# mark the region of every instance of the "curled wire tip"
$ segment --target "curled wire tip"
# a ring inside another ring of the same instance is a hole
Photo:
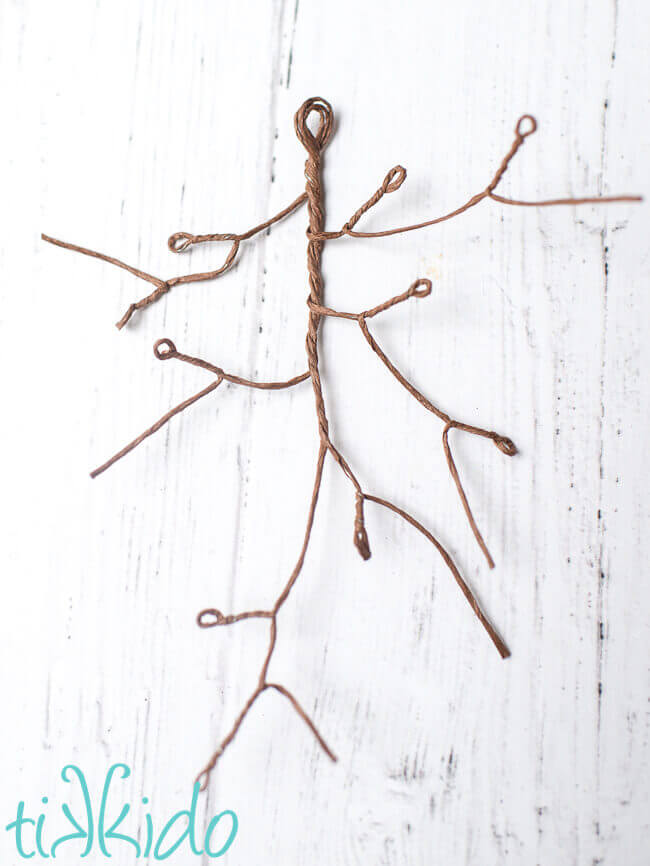
[[[369,542],[366,530],[364,528],[356,531],[355,530],[354,541],[355,546],[363,560],[366,561],[371,558],[371,551],[369,546]]]
[[[519,452],[514,442],[510,438],[503,436],[496,436],[493,441],[498,449],[507,456],[514,456]]]
[[[401,186],[406,178],[407,173],[405,168],[400,165],[397,165],[388,172],[382,185],[382,189],[384,193],[391,193],[397,191]]]
[[[432,281],[427,278],[419,278],[410,286],[408,292],[411,297],[423,298],[429,296],[432,291]]]
[[[219,609],[204,609],[197,615],[196,620],[198,626],[203,629],[206,629],[221,625],[226,624],[227,619]]]
[[[515,129],[515,133],[518,138],[523,139],[534,133],[537,129],[537,122],[534,116],[528,114],[524,114],[519,118]],[[523,124],[527,122],[528,126],[527,130],[523,128]]]
[[[161,338],[154,343],[153,352],[156,358],[160,360],[166,360],[177,356],[178,354],[176,347],[172,340],[168,338]]]
[[[180,231],[171,235],[168,239],[168,247],[171,252],[178,253],[182,252],[194,243],[194,235]]]
[[[354,534],[354,545],[362,558],[365,562],[371,558],[371,552],[367,532],[365,528],[364,509],[364,495],[358,491],[356,496],[355,507]]]

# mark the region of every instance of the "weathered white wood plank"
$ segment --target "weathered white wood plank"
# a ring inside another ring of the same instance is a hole
[[[175,403],[210,381],[201,371],[155,360],[150,347],[159,336],[241,375],[283,379],[304,370],[306,214],[300,213],[244,246],[238,267],[217,282],[178,288],[119,333],[111,326],[144,287],[126,273],[39,243],[41,231],[111,253],[162,276],[206,268],[226,254],[219,245],[174,258],[165,246],[171,231],[241,231],[280,209],[301,190],[304,153],[293,133],[293,112],[307,96],[329,98],[339,121],[325,160],[328,226],[340,226],[398,162],[410,172],[404,186],[363,220],[369,231],[434,216],[482,189],[509,146],[516,117],[529,110],[540,123],[503,180],[504,194],[523,197],[648,191],[644,169],[650,157],[647,81],[650,14],[643,3],[409,3],[403,9],[376,3],[129,3],[2,4],[0,65],[5,115],[2,172],[0,347],[7,421],[2,426],[4,622],[5,776],[0,808],[9,822],[19,800],[61,799],[60,768],[74,760],[97,788],[111,762],[126,761],[134,770],[124,789],[132,804],[147,796],[159,821],[186,804],[192,780],[253,689],[268,638],[259,622],[203,633],[192,622],[205,605],[235,611],[272,603],[297,558],[313,476],[317,437],[310,384],[275,395],[220,388],[94,483],[86,473]],[[343,309],[367,309],[424,275],[435,280],[433,296],[395,309],[371,325],[382,346],[417,386],[454,416],[511,435],[522,453],[509,460],[488,443],[457,434],[452,444],[468,495],[498,566],[489,573],[465,522],[441,453],[441,425],[390,378],[349,321],[323,323],[322,368],[332,432],[366,488],[409,509],[447,545],[513,650],[502,663],[430,545],[392,515],[367,504],[373,558],[363,564],[350,542],[354,502],[349,482],[328,464],[306,568],[282,615],[271,675],[294,690],[340,758],[332,766],[280,696],[264,695],[220,765],[200,812],[236,809],[241,830],[226,863],[644,864],[648,840],[648,470],[648,239],[646,205],[522,210],[484,204],[455,221],[395,239],[333,241],[323,257],[328,304]],[[14,856],[6,833],[0,846],[7,863]],[[133,862],[127,849],[114,862]]]

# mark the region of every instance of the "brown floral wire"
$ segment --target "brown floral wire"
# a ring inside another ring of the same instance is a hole
[[[170,251],[179,253],[198,243],[221,241],[232,243],[223,265],[215,270],[163,280],[108,255],[42,235],[49,243],[106,261],[156,286],[152,293],[130,306],[116,326],[121,329],[135,312],[156,301],[174,286],[216,278],[231,267],[242,243],[307,203],[309,215],[307,261],[310,292],[307,300],[309,314],[306,344],[308,371],[283,382],[258,382],[227,373],[208,361],[181,353],[168,337],[154,343],[154,353],[159,360],[177,359],[217,375],[214,382],[165,413],[159,420],[90,474],[96,477],[160,429],[176,415],[219,387],[223,381],[260,390],[283,390],[311,379],[320,439],[314,481],[302,546],[293,570],[271,609],[246,611],[226,615],[216,608],[204,608],[196,618],[201,629],[233,624],[248,619],[270,619],[269,644],[256,687],[199,777],[202,790],[207,786],[211,772],[236,735],[251,708],[262,694],[271,689],[285,697],[313,734],[330,759],[337,760],[307,713],[288,689],[268,679],[268,671],[277,641],[278,616],[303,568],[313,526],[325,460],[329,453],[354,487],[355,502],[353,542],[364,560],[372,556],[365,526],[364,503],[369,501],[388,509],[419,531],[438,551],[478,619],[503,658],[511,653],[483,612],[472,590],[462,577],[450,555],[433,534],[407,512],[391,502],[364,491],[345,458],[331,441],[319,370],[318,347],[319,326],[323,317],[356,320],[368,345],[399,383],[424,407],[443,422],[442,444],[447,463],[472,531],[490,567],[495,565],[474,519],[449,444],[449,432],[455,429],[490,439],[503,454],[513,456],[518,451],[511,439],[495,432],[457,421],[431,402],[395,367],[368,329],[368,320],[411,298],[425,298],[432,292],[431,280],[418,278],[406,291],[360,314],[336,311],[323,304],[324,283],[320,266],[324,242],[345,236],[369,238],[384,237],[430,226],[456,217],[487,198],[503,204],[530,207],[640,201],[640,196],[565,198],[536,201],[521,201],[498,196],[494,191],[526,138],[537,130],[535,118],[524,114],[516,125],[513,143],[487,187],[451,212],[421,223],[374,232],[361,232],[354,229],[361,218],[387,194],[399,190],[406,177],[406,170],[398,165],[388,172],[378,190],[355,212],[339,231],[325,231],[321,175],[321,153],[332,134],[334,117],[330,104],[322,98],[310,98],[299,108],[294,119],[296,134],[308,153],[305,165],[306,189],[293,202],[271,218],[242,234],[225,233],[196,235],[178,231],[167,240]],[[309,128],[308,120],[318,120],[315,133]]]
[[[502,452],[508,456],[513,456],[518,452],[512,440],[495,432],[465,424],[452,418],[433,404],[407,380],[389,359],[369,331],[366,320],[411,297],[425,297],[431,293],[432,285],[429,279],[420,279],[415,281],[407,291],[372,309],[358,314],[341,312],[322,307],[316,307],[320,314],[357,321],[366,340],[373,351],[395,377],[419,403],[445,422],[442,438],[444,451],[450,473],[455,483],[462,504],[472,531],[487,561],[490,568],[494,568],[494,562],[475,521],[449,446],[448,437],[449,430],[454,428],[480,436],[491,439]]]
[[[616,202],[638,202],[643,200],[641,196],[632,195],[573,198],[564,198],[536,201],[522,201],[505,198],[495,194],[494,190],[507,170],[509,164],[527,137],[536,131],[537,125],[535,118],[530,115],[521,115],[515,128],[515,136],[512,146],[502,161],[493,178],[485,189],[472,197],[464,204],[452,211],[439,217],[411,225],[375,232],[354,232],[353,227],[361,216],[381,199],[385,193],[389,193],[399,189],[406,177],[406,169],[400,166],[394,167],[386,176],[382,185],[377,191],[353,216],[339,231],[318,233],[318,239],[337,239],[344,236],[364,238],[384,237],[416,230],[437,224],[453,218],[475,206],[487,198],[507,205],[536,207],[562,205],[577,205],[591,203]],[[530,128],[524,132],[522,124],[527,120],[530,124]]]
[[[122,268],[135,276],[156,286],[154,292],[131,304],[115,326],[121,330],[128,322],[134,313],[152,304],[169,291],[174,286],[215,279],[229,269],[235,260],[241,243],[279,221],[295,210],[306,201],[306,194],[302,193],[288,206],[271,218],[242,234],[219,234],[196,236],[183,232],[177,232],[168,238],[168,247],[173,252],[182,252],[192,244],[210,241],[231,241],[231,247],[222,265],[215,270],[179,276],[163,280],[127,264],[116,258],[93,250],[56,239],[44,234],[41,235],[41,239],[57,246],[99,259]]]
[[[306,380],[310,376],[307,372],[286,381],[274,382],[257,382],[224,372],[222,369],[205,361],[178,352],[173,342],[166,337],[157,341],[154,345],[154,354],[160,361],[174,358],[205,369],[216,374],[217,378],[213,383],[171,409],[150,427],[101,465],[90,473],[91,477],[95,478],[139,445],[147,438],[155,433],[173,417],[203,397],[212,392],[224,381],[234,384],[262,390],[278,390],[287,388]]]

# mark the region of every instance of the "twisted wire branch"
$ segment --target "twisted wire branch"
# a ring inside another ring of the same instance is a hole
[[[190,245],[210,241],[231,241],[231,246],[222,265],[214,270],[179,276],[163,280],[127,264],[116,258],[93,250],[56,239],[45,234],[41,234],[42,240],[57,246],[105,261],[123,269],[137,277],[156,286],[155,290],[150,294],[130,305],[115,326],[120,330],[127,324],[135,312],[144,308],[155,302],[174,286],[215,279],[227,271],[234,263],[242,241],[246,240],[277,222],[297,209],[306,199],[304,192],[288,206],[268,220],[242,234],[221,234],[196,236],[183,232],[177,232],[168,238],[168,246],[171,251],[178,253],[187,249]]]
[[[430,280],[422,278],[415,281],[408,290],[369,310],[357,314],[337,311],[308,302],[312,310],[317,311],[320,315],[357,321],[364,337],[372,350],[392,374],[415,399],[428,410],[445,422],[442,438],[444,451],[450,473],[455,483],[463,507],[474,536],[485,557],[490,568],[494,568],[494,562],[475,521],[455,463],[451,451],[448,440],[449,430],[455,428],[492,440],[499,449],[508,456],[513,456],[518,452],[512,440],[493,431],[466,424],[454,419],[432,403],[396,368],[368,330],[367,320],[412,297],[421,298],[426,297],[431,293],[432,285]]]
[[[419,531],[437,549],[476,616],[503,659],[510,655],[506,644],[484,614],[474,594],[439,540],[408,512],[388,500],[366,493],[343,455],[331,440],[319,368],[318,345],[319,328],[323,318],[338,318],[356,321],[368,345],[388,370],[419,403],[443,422],[442,444],[448,466],[473,533],[490,567],[495,565],[475,521],[449,446],[449,432],[454,429],[492,440],[497,448],[508,457],[518,452],[510,437],[456,420],[425,397],[394,365],[368,329],[368,320],[409,299],[427,297],[433,288],[430,279],[418,279],[405,291],[362,313],[340,312],[325,306],[321,260],[325,241],[345,236],[375,238],[416,230],[454,218],[488,198],[501,204],[529,207],[611,202],[637,202],[641,196],[618,196],[550,199],[539,201],[521,201],[500,196],[494,192],[525,139],[538,129],[534,117],[524,114],[517,122],[513,143],[486,187],[452,212],[416,224],[374,232],[358,232],[354,227],[384,196],[400,189],[406,178],[406,170],[398,165],[390,170],[375,193],[355,211],[339,231],[326,231],[321,176],[321,154],[332,135],[335,117],[328,101],[317,97],[307,100],[297,111],[294,120],[296,135],[308,154],[305,165],[306,190],[279,213],[242,234],[225,233],[197,235],[178,231],[168,238],[168,248],[178,254],[197,244],[222,240],[232,243],[223,264],[215,270],[163,280],[113,257],[42,235],[44,241],[108,262],[155,286],[153,292],[130,306],[116,327],[123,328],[135,311],[150,305],[177,285],[216,278],[232,266],[242,242],[269,227],[307,203],[309,217],[307,255],[309,289],[306,346],[308,371],[283,382],[258,382],[228,373],[210,362],[179,352],[167,337],[155,342],[154,353],[159,360],[176,359],[204,369],[217,377],[210,385],[173,407],[144,432],[90,474],[95,478],[157,431],[172,418],[226,382],[247,387],[266,390],[286,389],[310,378],[314,396],[319,443],[315,476],[302,545],[296,564],[272,607],[227,614],[214,607],[206,608],[197,615],[197,624],[204,629],[230,625],[249,619],[269,620],[269,642],[256,687],[199,776],[203,790],[221,756],[232,742],[258,698],[271,689],[287,699],[331,760],[337,759],[306,712],[286,686],[269,680],[268,672],[277,641],[279,615],[303,569],[311,536],[326,456],[330,454],[354,488],[353,542],[364,561],[372,557],[365,523],[364,502],[372,502],[393,512]],[[315,131],[309,126],[315,120]]]
[[[180,403],[167,412],[150,427],[121,449],[104,463],[90,473],[91,478],[95,478],[133,450],[146,439],[158,431],[172,418],[205,396],[212,392],[224,381],[234,384],[261,390],[277,390],[289,388],[309,378],[309,373],[305,372],[286,381],[258,382],[227,373],[220,368],[204,360],[178,352],[174,343],[168,338],[163,338],[156,341],[153,348],[154,354],[159,360],[177,359],[190,364],[207,370],[216,374],[218,378],[205,388]]]
[[[450,212],[435,218],[414,224],[375,232],[361,232],[353,230],[354,225],[363,214],[380,200],[385,192],[391,192],[400,187],[406,177],[406,170],[400,166],[391,169],[379,190],[354,215],[339,231],[321,232],[312,236],[319,240],[336,239],[345,236],[364,238],[384,237],[420,229],[446,221],[458,216],[488,198],[503,204],[517,206],[534,207],[622,202],[639,202],[643,200],[643,196],[633,195],[605,196],[572,198],[559,198],[536,201],[524,201],[511,199],[496,195],[494,191],[506,172],[512,159],[523,144],[525,139],[537,130],[537,122],[533,116],[526,114],[520,117],[516,125],[514,142],[491,180],[484,190],[470,197],[467,202]],[[390,188],[392,177],[398,177],[397,187]],[[529,128],[523,129],[527,121]]]
[[[283,209],[276,215],[243,233],[238,235],[225,233],[219,233],[196,235],[181,231],[172,234],[168,240],[168,248],[175,253],[183,252],[191,246],[208,242],[229,241],[238,241],[247,240],[293,212],[307,200],[307,195],[303,192],[289,205]]]

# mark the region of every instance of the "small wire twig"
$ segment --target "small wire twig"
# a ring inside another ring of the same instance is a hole
[[[304,373],[286,381],[258,382],[227,373],[220,368],[201,359],[179,353],[174,343],[168,338],[161,338],[154,345],[154,354],[160,360],[177,359],[217,374],[217,380],[168,411],[150,427],[125,446],[108,460],[90,473],[91,478],[95,478],[133,450],[147,438],[155,433],[176,415],[216,389],[224,381],[234,384],[261,390],[278,390],[291,387],[309,378],[309,373]]]
[[[274,216],[244,233],[238,235],[217,233],[200,235],[195,235],[181,231],[172,234],[168,240],[168,247],[172,252],[179,253],[184,251],[191,246],[208,242],[231,241],[239,241],[246,240],[281,220],[306,202],[307,196],[304,191],[289,205]]]
[[[479,621],[483,626],[503,659],[508,658],[511,654],[506,644],[484,614],[476,598],[466,582],[462,577],[458,569],[449,554],[439,541],[420,523],[410,514],[387,500],[367,494],[365,499],[376,503],[396,513],[425,536],[436,548],[452,573],[456,581]]]
[[[307,199],[304,192],[288,206],[273,217],[243,234],[220,234],[196,236],[183,232],[177,232],[168,238],[168,247],[173,252],[179,253],[187,249],[190,245],[211,241],[231,241],[231,247],[222,265],[214,270],[174,277],[163,280],[139,269],[129,265],[114,257],[42,234],[41,239],[51,244],[101,260],[121,268],[139,278],[157,286],[153,292],[136,302],[131,304],[115,326],[120,330],[128,323],[134,313],[152,304],[169,291],[174,286],[215,279],[227,271],[235,261],[241,242],[248,239],[296,210]]]
[[[458,216],[488,198],[503,204],[517,206],[534,207],[622,202],[639,202],[643,200],[642,196],[632,195],[568,198],[559,198],[537,201],[523,201],[506,198],[496,195],[494,191],[508,168],[511,161],[528,136],[532,135],[537,129],[537,122],[533,116],[525,114],[520,117],[515,128],[515,137],[512,145],[490,182],[485,189],[471,197],[462,205],[448,213],[435,218],[414,224],[376,232],[361,232],[353,230],[354,225],[367,210],[379,201],[385,192],[391,192],[400,187],[406,177],[406,170],[400,166],[391,169],[380,189],[368,202],[359,209],[351,219],[339,231],[321,232],[312,237],[319,240],[336,239],[345,236],[364,238],[373,238],[384,237],[416,230],[438,224]],[[392,173],[396,173],[399,181],[394,188],[386,188]],[[526,121],[531,126],[524,131],[523,125]]]
[[[223,377],[221,377],[191,397],[186,399],[166,413],[150,427],[121,449],[114,455],[94,470],[90,472],[90,476],[93,480],[133,450],[147,438],[154,434],[172,418],[206,395],[214,391],[223,382]]]
[[[452,418],[428,400],[392,363],[371,334],[367,325],[367,320],[413,297],[420,298],[426,297],[431,294],[432,284],[430,280],[422,278],[415,281],[408,290],[369,310],[357,314],[339,311],[313,304],[308,301],[310,308],[320,315],[357,321],[364,337],[373,351],[392,374],[415,399],[429,411],[445,422],[442,438],[444,451],[449,470],[455,483],[464,510],[473,533],[483,553],[490,568],[494,568],[494,562],[475,521],[455,463],[451,451],[448,440],[448,431],[453,428],[491,439],[502,452],[508,456],[513,456],[518,452],[512,440],[495,432],[463,423]]]

